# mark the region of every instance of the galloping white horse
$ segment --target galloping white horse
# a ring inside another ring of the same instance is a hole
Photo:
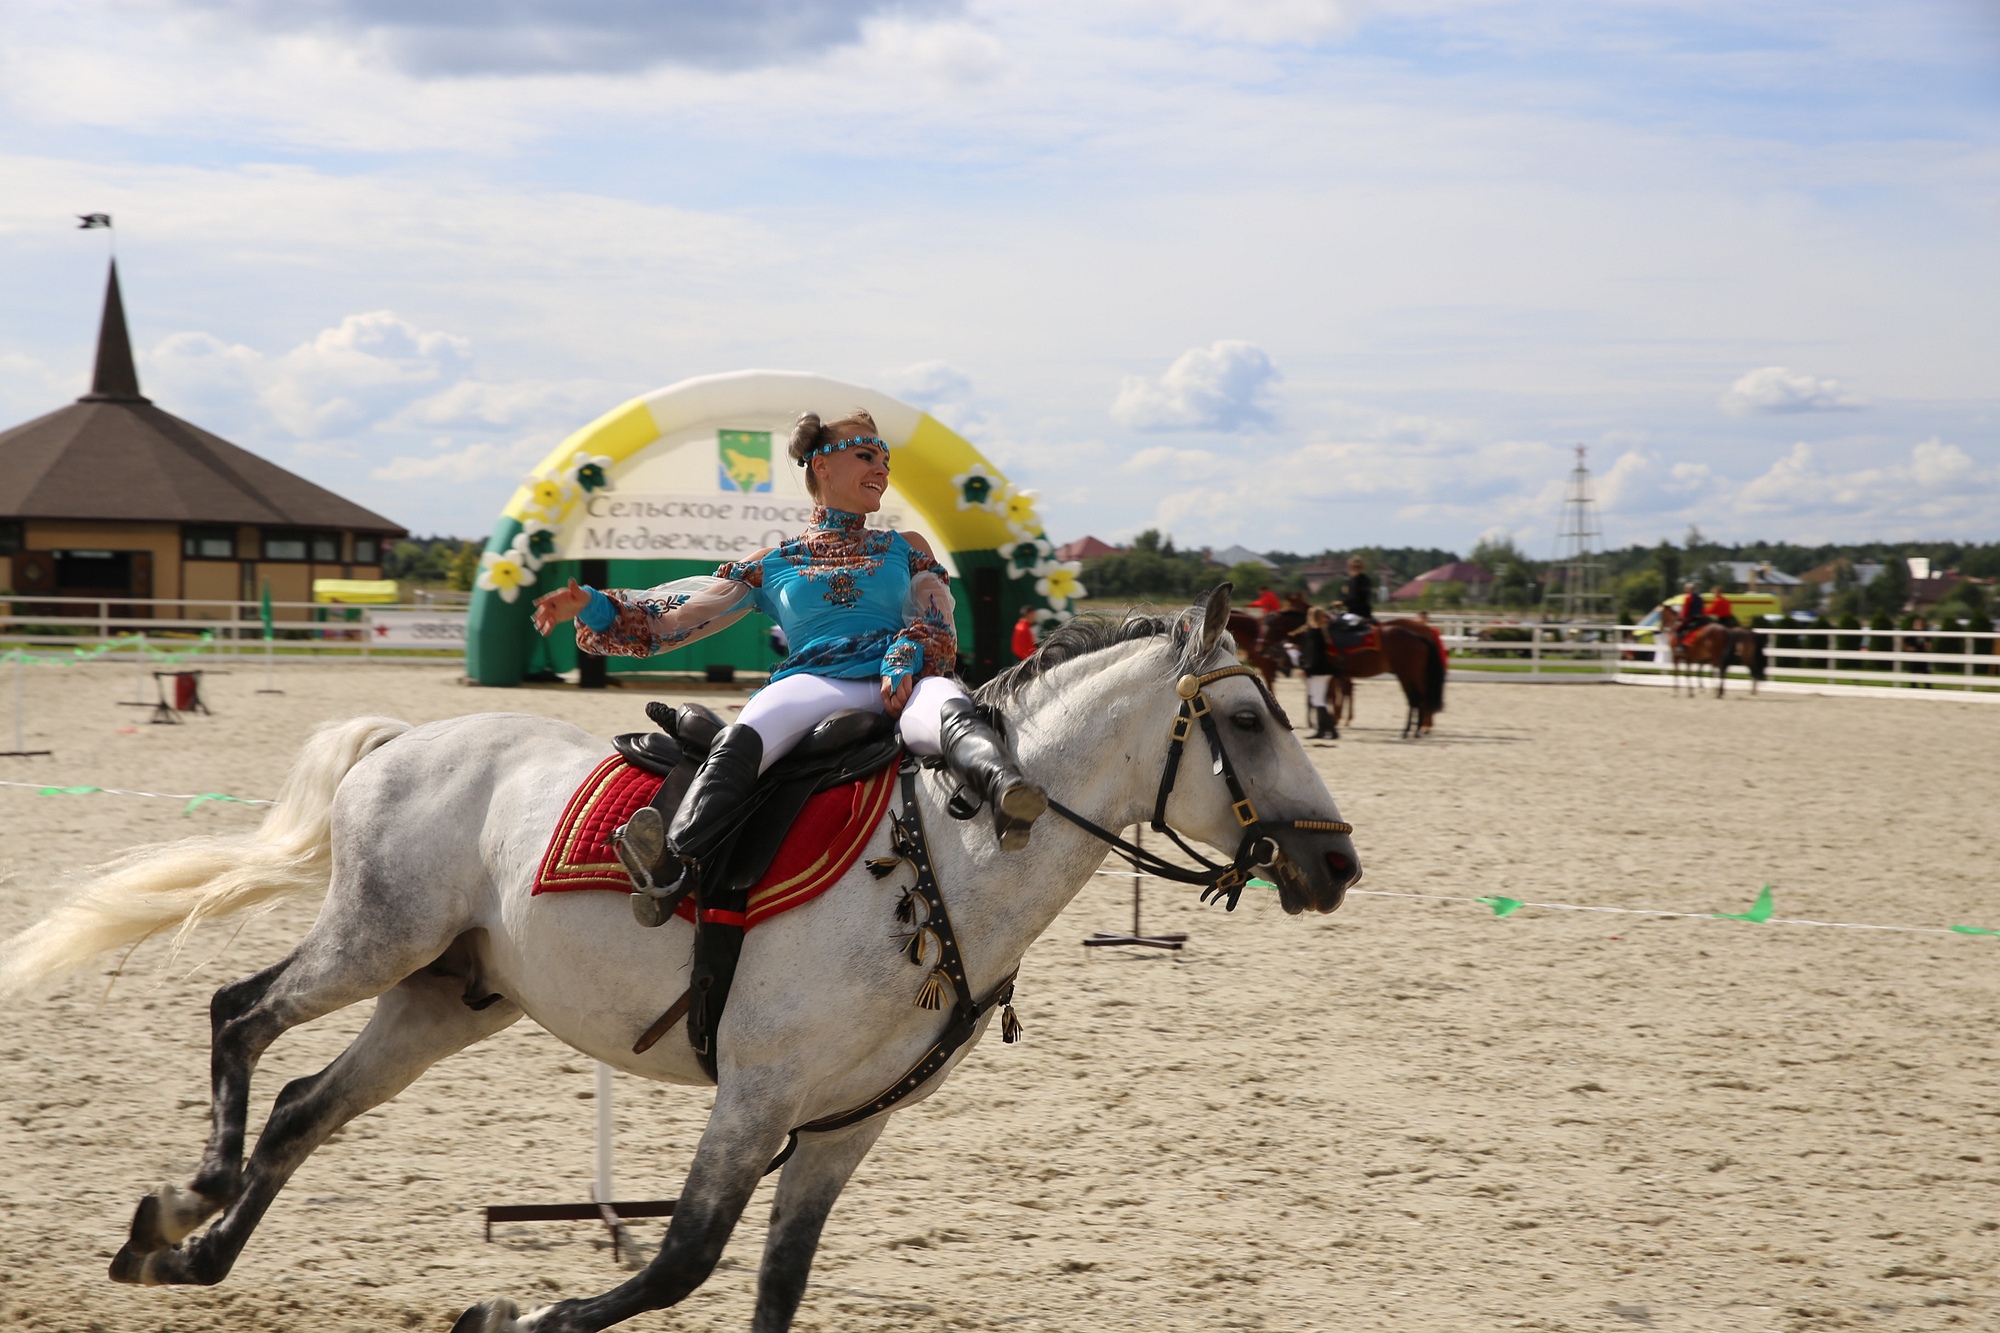
[[[686,1040],[672,1037],[635,1056],[634,1039],[688,985],[691,927],[675,919],[657,931],[635,927],[623,894],[529,895],[537,864],[569,795],[607,752],[606,742],[564,722],[490,713],[417,727],[372,717],[327,726],[308,743],[265,826],[241,838],[199,838],[133,853],[12,944],[0,988],[31,984],[122,944],[289,895],[326,891],[318,921],[286,959],[218,990],[212,1002],[212,1136],[193,1182],[145,1196],[110,1276],[139,1284],[219,1283],[289,1176],[347,1120],[397,1094],[437,1061],[528,1016],[581,1052],[638,1076],[695,1086],[708,1083]],[[764,1171],[797,1125],[870,1103],[939,1038],[940,1014],[912,1003],[924,975],[889,938],[908,871],[878,881],[859,864],[831,891],[758,927],[746,943],[719,1039],[716,1100],[658,1256],[614,1291],[520,1313],[504,1298],[467,1309],[455,1327],[468,1333],[591,1332],[682,1300],[708,1277]],[[1227,588],[1172,620],[1076,623],[982,693],[1004,712],[1023,769],[1061,803],[1106,829],[1151,816],[1187,676],[1235,664],[1224,634]],[[987,824],[944,818],[949,778],[926,770],[918,780],[925,833],[974,996],[988,996],[1103,861],[1105,844],[1074,824],[1045,818],[1027,851],[1002,855]],[[1324,784],[1255,681],[1230,674],[1205,692],[1232,775],[1274,831],[1259,848],[1287,913],[1334,910],[1361,867]],[[829,1209],[889,1119],[880,1113],[841,1130],[803,1134],[777,1185],[752,1328],[775,1333],[790,1328]],[[374,996],[380,1002],[361,1035],[328,1067],[283,1089],[245,1167],[243,1152],[250,1077],[262,1052],[286,1030]],[[1248,846],[1222,770],[1197,734],[1165,810],[1170,826],[1220,849]],[[866,854],[890,849],[886,820]],[[937,1088],[951,1064],[910,1101]]]

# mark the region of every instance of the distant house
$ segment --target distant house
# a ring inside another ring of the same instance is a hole
[[[402,526],[163,410],[141,394],[114,263],[108,278],[91,392],[69,405],[0,433],[0,590],[67,598],[156,599],[183,603],[178,611],[191,616],[227,615],[226,603],[255,601],[266,586],[277,602],[310,602],[316,580],[379,580],[386,545],[406,533]],[[88,605],[51,603],[49,614],[96,614]],[[304,618],[311,612],[286,608],[278,618]],[[119,613],[151,616],[143,603]]]
[[[1107,543],[1092,536],[1087,535],[1057,548],[1055,557],[1062,561],[1081,561],[1119,553],[1124,549]]]
[[[1420,599],[1428,586],[1456,582],[1464,587],[1468,600],[1481,601],[1487,598],[1495,581],[1494,575],[1483,567],[1468,561],[1455,561],[1425,572],[1396,590],[1389,596],[1391,601],[1414,601]]]
[[[1773,593],[1781,596],[1809,581],[1776,569],[1770,562],[1731,561],[1724,562],[1722,567],[1727,569],[1729,582],[1732,588],[1755,593]]]
[[[1240,544],[1209,553],[1209,561],[1226,568],[1245,563],[1257,564],[1275,571],[1279,567],[1272,561]]]
[[[1318,561],[1304,566],[1297,571],[1310,594],[1316,594],[1329,583],[1344,580],[1347,570],[1344,562]]]
[[[1955,573],[1948,572],[1939,576],[1911,579],[1909,609],[1914,612],[1926,612],[1947,600],[1958,587],[1967,580]]]

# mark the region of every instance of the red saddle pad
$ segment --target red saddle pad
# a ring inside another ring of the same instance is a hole
[[[748,928],[818,896],[850,870],[887,810],[899,767],[893,762],[864,779],[810,796],[765,874],[750,891],[746,922]],[[543,855],[532,894],[585,890],[631,891],[632,885],[609,843],[609,834],[655,795],[663,779],[629,764],[616,754],[599,764],[572,795]],[[693,903],[684,900],[676,910],[683,919],[693,920]]]

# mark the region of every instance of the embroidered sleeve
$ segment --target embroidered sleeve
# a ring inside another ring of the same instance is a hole
[[[907,624],[885,653],[882,674],[897,686],[907,677],[953,676],[957,665],[957,645],[954,624],[954,604],[945,572],[937,562],[912,548],[913,576],[906,608]],[[917,573],[920,562],[926,567]]]
[[[674,581],[646,591],[610,590],[602,593],[614,613],[605,628],[594,628],[579,617],[575,638],[580,649],[601,656],[645,657],[664,652],[715,633],[754,609],[754,592],[742,582],[722,578],[698,576]]]

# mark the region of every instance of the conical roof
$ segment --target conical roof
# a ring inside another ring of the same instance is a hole
[[[0,433],[0,517],[200,523],[329,528],[402,535],[403,527],[155,406],[140,394],[114,261],[107,285],[92,391],[69,406]]]

